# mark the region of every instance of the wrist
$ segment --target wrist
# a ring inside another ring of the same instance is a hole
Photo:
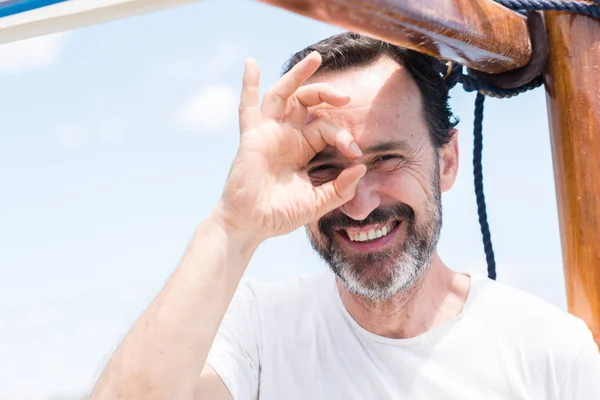
[[[227,209],[226,205],[221,200],[211,213],[210,217],[218,227],[232,243],[242,246],[242,250],[254,251],[260,244],[266,240],[262,235],[244,226],[244,221],[235,218]]]

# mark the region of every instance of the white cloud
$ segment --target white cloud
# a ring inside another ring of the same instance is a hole
[[[175,57],[163,63],[152,65],[142,76],[140,81],[142,86],[150,90],[156,90],[157,87],[170,87],[174,84],[179,84],[183,82],[189,83],[189,81],[194,79],[195,73],[199,71],[200,62],[188,54]]]
[[[185,130],[197,132],[201,132],[210,131],[210,132],[221,131],[237,123],[238,93],[232,85],[213,85],[205,88],[189,98],[183,107],[175,112],[174,118],[177,126]]]
[[[111,144],[117,144],[123,142],[126,127],[121,121],[115,120],[104,120],[93,125],[91,124],[85,124],[88,126],[85,128],[80,125],[65,125],[56,129],[55,133],[60,143],[67,149],[79,149],[92,142],[97,143],[105,142]]]
[[[188,56],[179,56],[169,61],[164,67],[164,71],[168,78],[176,80],[183,80],[188,79],[193,76],[195,67],[197,67],[196,62],[192,57]]]
[[[246,47],[242,48],[242,46],[231,41],[223,41],[215,44],[216,50],[209,54],[186,53],[175,56],[162,63],[150,66],[148,70],[143,73],[140,79],[141,86],[149,90],[154,91],[158,88],[171,89],[175,86],[183,85],[188,86],[202,81],[204,77],[210,76],[213,81],[229,73],[234,67],[243,65],[242,58],[242,54],[249,51]]]
[[[65,126],[57,129],[57,135],[59,139],[63,146],[69,149],[77,149],[84,145],[88,138],[88,134],[81,129],[77,127],[71,126]]]
[[[12,73],[45,68],[50,66],[55,63],[59,56],[67,37],[67,33],[59,33],[55,34],[32,38],[7,44],[0,45],[0,73]]]
[[[125,132],[125,128],[124,124],[118,121],[110,120],[101,122],[97,130],[97,136],[102,139],[110,143],[116,143],[122,141]]]

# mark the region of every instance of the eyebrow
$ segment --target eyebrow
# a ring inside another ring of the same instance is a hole
[[[379,143],[365,149],[361,149],[365,155],[376,153],[380,153],[392,151],[399,151],[410,152],[413,148],[408,142],[401,140],[395,140],[391,141]],[[318,153],[311,159],[310,163],[322,162],[329,161],[334,158],[338,156],[338,151],[329,151],[327,152],[322,152]]]

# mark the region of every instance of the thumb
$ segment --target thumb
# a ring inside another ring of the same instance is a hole
[[[317,196],[317,200],[316,209],[318,214],[315,218],[320,218],[329,212],[343,205],[354,198],[358,184],[367,171],[367,167],[363,164],[359,164],[343,170],[335,180],[324,184],[315,188]]]

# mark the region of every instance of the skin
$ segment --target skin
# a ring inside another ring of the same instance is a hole
[[[311,77],[320,65],[320,55],[313,53],[300,62],[259,100],[259,69],[255,61],[247,60],[240,103],[240,145],[219,202],[209,216],[201,223],[180,263],[158,295],[136,322],[113,354],[95,386],[90,399],[202,399],[231,400],[231,396],[218,376],[205,362],[221,321],[245,270],[257,247],[268,238],[286,234],[304,225],[318,237],[314,223],[331,212],[342,212],[358,222],[381,204],[405,203],[413,207],[418,217],[431,186],[433,150],[425,138],[418,95],[403,71],[389,60],[347,74]],[[366,301],[338,286],[343,303],[354,318],[369,331],[389,337],[410,337],[442,323],[459,313],[468,291],[469,277],[450,271],[435,253],[428,269],[412,289],[381,302]],[[409,141],[414,150],[411,162],[389,172],[373,167],[372,156],[366,150],[374,144],[394,137]],[[333,179],[316,186],[308,175],[308,165],[320,153],[333,155],[343,166]],[[448,190],[455,180],[458,160],[457,143],[455,138],[440,153],[440,184],[442,191]],[[365,150],[365,154],[353,150],[356,146]],[[398,95],[400,90],[401,107],[397,107]]]

